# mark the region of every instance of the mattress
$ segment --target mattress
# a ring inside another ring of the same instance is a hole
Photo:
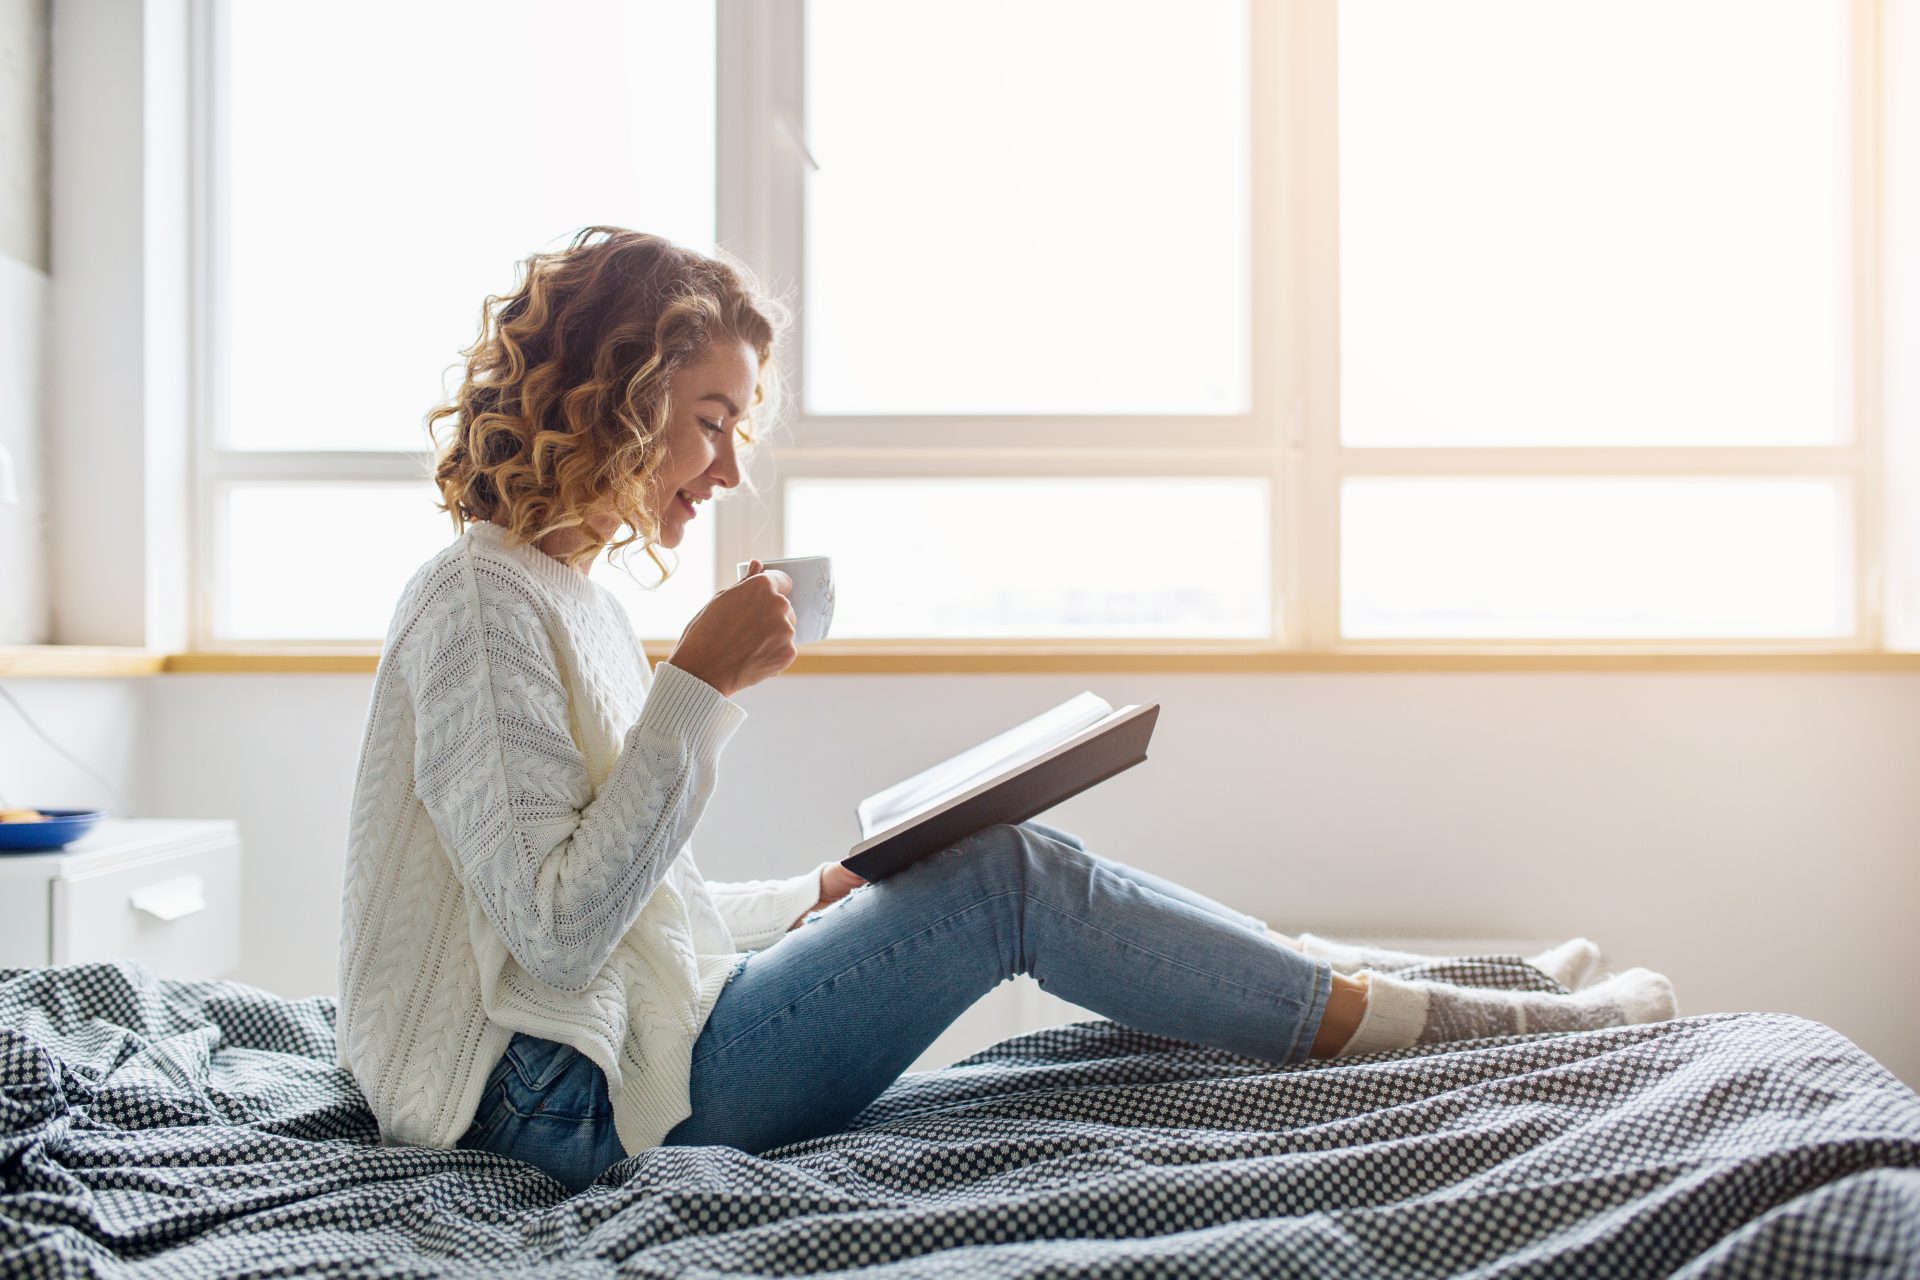
[[[1920,1274],[1920,1097],[1834,1029],[1793,1015],[1732,1012],[1612,1030],[1509,1037],[1280,1067],[1097,1020],[1014,1037],[941,1071],[905,1075],[842,1132],[755,1155],[724,1147],[654,1148],[627,1159],[575,1197],[532,1165],[488,1153],[384,1145],[355,1081],[335,1064],[333,1001],[285,999],[236,981],[166,981],[135,962],[0,971],[0,1271],[10,1276],[479,1275],[1143,1276],[1886,1276]],[[1492,986],[1552,985],[1514,956],[1444,963],[1431,975]]]

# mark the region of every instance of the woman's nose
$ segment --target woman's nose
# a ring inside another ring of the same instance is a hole
[[[728,442],[720,448],[709,474],[717,485],[730,488],[737,486],[740,480],[740,470],[738,458],[730,437]]]

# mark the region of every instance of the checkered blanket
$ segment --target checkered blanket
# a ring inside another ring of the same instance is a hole
[[[133,963],[0,971],[0,1274],[16,1276],[626,1274],[1102,1276],[1886,1276],[1920,1274],[1920,1098],[1833,1029],[1789,1015],[1723,1014],[1599,1032],[1521,1036],[1280,1068],[1097,1020],[1020,1036],[939,1072],[904,1076],[843,1133],[754,1156],[727,1147],[655,1148],[623,1162],[574,1198],[533,1166],[483,1152],[381,1146],[363,1095],[334,1061],[334,1005],[329,999],[285,1000],[241,983],[166,981]],[[1514,987],[1552,982],[1514,958],[1463,964],[1437,976]]]

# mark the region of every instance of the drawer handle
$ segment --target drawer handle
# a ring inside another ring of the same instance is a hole
[[[173,921],[206,909],[203,879],[196,874],[144,887],[130,893],[130,903],[133,909],[147,913],[163,921]]]

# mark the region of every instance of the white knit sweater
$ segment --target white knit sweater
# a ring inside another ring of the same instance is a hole
[[[386,1142],[451,1148],[472,1122],[488,1074],[516,1030],[576,1047],[605,1071],[620,1141],[629,1154],[655,1145],[689,1112],[690,1050],[742,952],[771,946],[818,898],[824,863],[792,879],[709,885],[693,862],[689,840],[717,780],[719,754],[747,713],[704,681],[665,662],[652,671],[621,605],[584,575],[483,521],[421,567],[402,593],[378,667],[359,761],[351,817],[339,963],[338,1058],[364,1091]]]

